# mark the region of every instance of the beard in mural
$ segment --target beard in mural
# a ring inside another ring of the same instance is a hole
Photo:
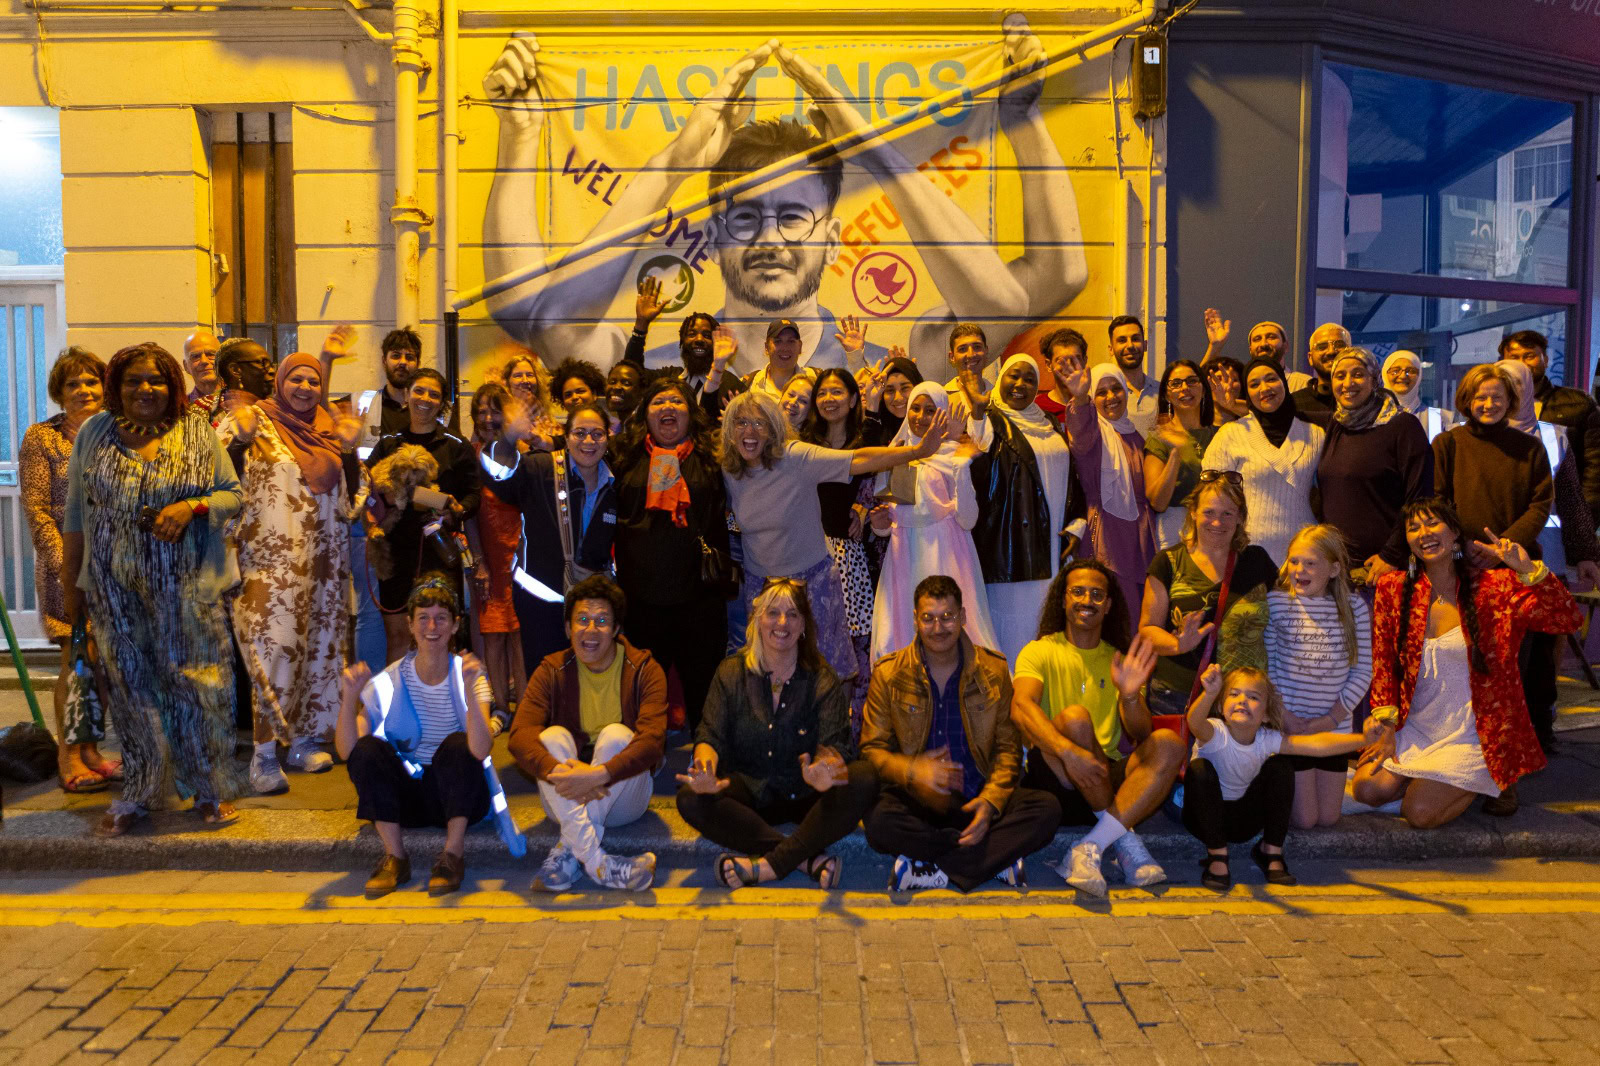
[[[772,39],[743,56],[680,118],[666,117],[671,138],[642,164],[588,187],[602,190],[606,210],[580,241],[612,232],[666,209],[686,178],[706,173],[714,196],[708,219],[670,221],[648,235],[658,243],[621,242],[490,299],[488,309],[502,328],[546,356],[578,356],[608,367],[621,356],[629,334],[612,308],[662,256],[635,270],[635,256],[662,252],[661,239],[697,271],[720,273],[725,303],[718,309],[713,286],[676,286],[684,301],[669,311],[709,311],[733,331],[740,348],[732,367],[741,374],[761,365],[766,323],[787,317],[801,325],[805,365],[856,367],[887,355],[887,348],[839,330],[838,319],[857,310],[824,303],[852,301],[852,268],[865,271],[854,291],[873,293],[873,281],[892,275],[905,285],[906,301],[859,307],[880,318],[907,317],[879,329],[901,331],[875,340],[907,342],[929,376],[946,375],[946,333],[955,320],[983,322],[999,353],[1013,336],[1064,308],[1087,280],[1076,202],[1065,164],[1040,112],[1043,79],[1028,76],[1043,60],[1045,49],[1021,16],[1012,15],[1003,28],[1003,60],[1012,79],[995,99],[964,104],[975,115],[985,106],[1013,151],[1020,189],[1021,252],[1009,260],[960,205],[954,192],[968,177],[942,146],[918,166],[901,151],[906,142],[872,137],[848,160],[877,181],[869,210],[839,212],[844,165],[837,156],[804,165],[785,176],[728,198],[714,194],[724,184],[868,125],[862,111],[809,61]],[[484,275],[500,277],[579,241],[540,232],[535,175],[543,169],[556,178],[581,166],[581,146],[591,142],[582,118],[545,103],[537,42],[519,34],[507,43],[483,80],[501,122],[498,158],[484,223]],[[804,100],[808,122],[770,118],[750,122],[755,102],[746,94],[769,63],[793,82],[796,113]],[[564,169],[541,157],[539,138],[556,114],[571,123]],[[908,310],[914,271],[905,255],[870,250],[878,240],[920,260],[924,296],[936,294],[938,305]],[[647,366],[677,363],[679,344],[663,343],[646,353]],[[637,95],[607,101],[608,118],[642,106]],[[585,97],[581,79],[575,93],[553,93],[550,104]],[[972,172],[994,162],[969,147]],[[945,89],[930,70],[926,84]]]

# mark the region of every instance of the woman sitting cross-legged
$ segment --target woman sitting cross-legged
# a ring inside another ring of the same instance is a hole
[[[386,853],[364,888],[369,899],[378,898],[409,882],[411,874],[401,832],[403,828],[443,827],[447,838],[427,884],[431,896],[456,891],[463,879],[466,828],[494,811],[500,835],[516,857],[525,853],[526,844],[510,819],[500,784],[489,760],[491,741],[488,712],[492,696],[481,663],[472,655],[456,656],[449,650],[462,613],[447,577],[429,573],[414,586],[406,606],[412,649],[375,677],[362,661],[344,670],[335,744],[358,796],[357,818],[373,822]]]
[[[1416,829],[1436,828],[1457,818],[1468,808],[1476,794],[1497,798],[1522,776],[1543,768],[1546,762],[1527,712],[1517,656],[1526,632],[1569,633],[1581,626],[1582,614],[1563,583],[1513,541],[1502,537],[1476,546],[1502,565],[1480,572],[1467,561],[1468,536],[1452,506],[1434,496],[1404,507],[1401,518],[1411,558],[1406,570],[1385,575],[1378,583],[1373,620],[1374,668],[1371,723],[1390,720],[1361,759],[1352,785],[1355,799],[1375,807],[1401,798],[1401,814]]]
[[[730,888],[782,879],[798,866],[826,889],[840,884],[841,864],[825,850],[854,829],[876,798],[877,779],[866,761],[852,760],[847,690],[818,652],[805,585],[793,579],[773,577],[754,598],[745,648],[721,663],[708,694],[688,773],[678,775],[677,807],[687,823],[709,839],[733,851],[717,859],[716,878]],[[798,823],[795,832],[785,836],[773,824],[791,821]]]
[[[1363,734],[1330,732],[1285,735],[1278,698],[1265,672],[1246,666],[1224,674],[1214,663],[1201,676],[1201,691],[1187,711],[1187,723],[1196,740],[1184,784],[1183,823],[1208,849],[1202,861],[1201,882],[1209,888],[1229,888],[1228,844],[1262,836],[1250,854],[1270,884],[1291,885],[1298,883],[1288,869],[1282,852],[1294,801],[1295,775],[1293,756],[1325,757],[1353,751],[1366,743]],[[1210,717],[1221,694],[1220,725]]]

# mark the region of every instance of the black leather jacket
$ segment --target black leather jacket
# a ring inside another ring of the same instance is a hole
[[[1049,508],[1033,450],[1026,438],[1000,413],[992,410],[987,415],[995,438],[989,450],[972,461],[971,473],[979,505],[979,519],[971,532],[986,582],[1014,582],[1049,579],[1056,573],[1059,552],[1055,532],[1051,527]]]

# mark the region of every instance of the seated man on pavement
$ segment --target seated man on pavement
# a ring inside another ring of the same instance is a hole
[[[966,893],[994,876],[1018,888],[1025,887],[1024,858],[1050,842],[1060,822],[1060,805],[1051,793],[1017,786],[1021,768],[1021,743],[1011,719],[1011,681],[1004,656],[976,645],[965,634],[961,588],[948,576],[934,575],[921,580],[913,595],[916,640],[879,660],[873,669],[866,700],[861,749],[885,788],[864,823],[867,840],[877,851],[896,856],[888,885],[891,891],[954,886]]]
[[[1094,826],[1057,868],[1068,884],[1097,896],[1106,893],[1101,857],[1114,847],[1126,882],[1137,887],[1164,882],[1167,876],[1132,829],[1157,809],[1171,790],[1187,753],[1181,738],[1169,729],[1154,729],[1143,689],[1156,665],[1156,650],[1142,637],[1129,642],[1128,612],[1113,574],[1097,561],[1078,560],[1061,569],[1046,594],[1037,639],[1026,645],[1019,656],[1013,687],[1012,718],[1032,745],[1022,785],[1052,792],[1062,806],[1064,824]]]
[[[581,870],[602,887],[641,891],[652,885],[656,859],[652,852],[629,858],[606,853],[601,843],[606,827],[633,823],[645,813],[652,790],[652,776],[662,763],[667,720],[667,686],[664,672],[648,652],[634,647],[620,636],[626,604],[622,590],[605,575],[593,575],[570,587],[564,599],[565,627],[571,645],[544,658],[528,682],[510,728],[508,747],[521,769],[537,781],[545,813],[560,825],[560,841],[551,849],[532,884],[533,889],[558,893],[573,887]]]

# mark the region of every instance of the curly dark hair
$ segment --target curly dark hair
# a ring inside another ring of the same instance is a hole
[[[827,447],[833,447],[829,442],[829,426],[818,410],[815,400],[816,394],[825,381],[838,379],[854,402],[846,413],[844,449],[854,449],[860,447],[864,420],[859,386],[854,377],[847,369],[834,367],[822,370],[817,375],[813,388],[813,399],[810,411],[798,434],[799,439],[807,443]]]
[[[719,326],[718,320],[712,315],[706,312],[696,311],[689,314],[680,322],[679,335],[680,343],[686,336],[693,323],[697,321],[704,321],[709,323],[711,330],[715,331]]]
[[[594,574],[574,584],[566,593],[564,599],[564,621],[570,625],[577,605],[582,600],[604,600],[612,607],[614,628],[620,628],[625,619],[626,611],[626,597],[622,589],[610,578],[603,574]]]
[[[177,360],[167,351],[154,342],[148,341],[120,349],[112,356],[105,373],[105,406],[114,415],[123,415],[121,391],[122,380],[126,372],[133,364],[150,358],[168,385],[169,393],[168,407],[164,417],[171,419],[182,418],[188,407],[183,372]]]
[[[1479,644],[1479,627],[1475,599],[1475,572],[1468,560],[1465,550],[1468,538],[1459,515],[1451,504],[1440,496],[1432,496],[1408,504],[1401,510],[1400,523],[1403,529],[1418,517],[1433,517],[1443,522],[1457,537],[1458,546],[1453,565],[1457,582],[1457,609],[1465,634],[1471,669],[1480,674],[1488,674],[1488,665]],[[1396,679],[1404,677],[1403,651],[1410,628],[1410,611],[1420,570],[1417,557],[1413,553],[1408,561],[1399,607],[1399,630],[1391,656]]]
[[[1199,416],[1201,426],[1206,427],[1212,424],[1214,417],[1213,401],[1206,374],[1194,361],[1187,359],[1180,359],[1169,362],[1161,378],[1158,400],[1158,415],[1167,416],[1172,408],[1169,398],[1168,385],[1170,377],[1174,370],[1181,367],[1191,370],[1199,380],[1201,397]],[[1241,388],[1244,381],[1241,377]]]
[[[1108,598],[1106,612],[1102,625],[1101,640],[1124,654],[1128,649],[1132,636],[1129,613],[1116,577],[1107,566],[1095,559],[1078,559],[1069,563],[1058,572],[1045,594],[1040,614],[1037,637],[1042,638],[1067,631],[1065,599],[1067,584],[1072,574],[1087,570],[1100,574],[1105,580]]]
[[[552,400],[557,404],[564,406],[563,397],[565,383],[571,379],[577,378],[590,388],[591,392],[596,399],[604,398],[606,390],[605,377],[595,365],[585,360],[569,357],[561,362],[552,373],[550,385]]]
[[[640,462],[647,462],[649,458],[647,412],[652,400],[663,392],[671,391],[681,395],[688,407],[689,439],[693,441],[693,451],[705,463],[714,468],[718,462],[718,442],[717,431],[683,379],[675,375],[661,375],[647,384],[638,403],[625,419],[619,432],[612,437],[608,458],[615,474],[619,476]]]
[[[407,618],[413,617],[417,610],[432,607],[445,607],[454,619],[459,619],[462,613],[459,599],[449,578],[443,572],[431,571],[421,576],[413,587],[406,601],[405,609]]]
[[[62,402],[65,385],[68,380],[86,372],[96,375],[104,387],[107,365],[96,354],[83,347],[74,345],[62,350],[50,370],[47,381],[47,392],[50,399],[59,406]]]

